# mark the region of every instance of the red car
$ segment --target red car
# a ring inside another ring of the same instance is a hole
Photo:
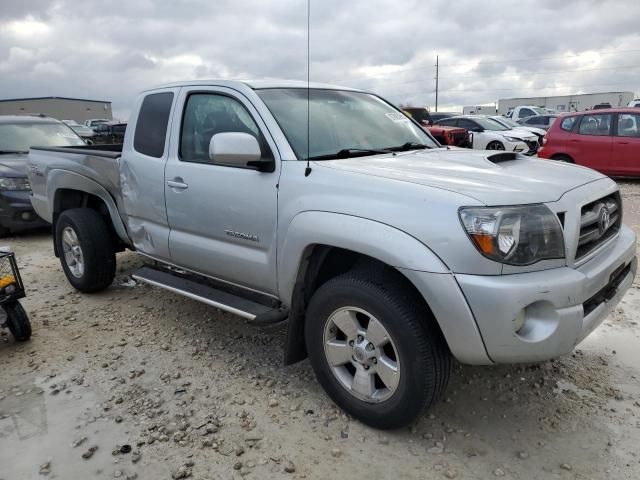
[[[640,176],[640,108],[617,108],[588,111],[563,115],[556,120],[543,139],[543,145],[538,152],[538,157],[566,161],[592,168],[610,176]]]

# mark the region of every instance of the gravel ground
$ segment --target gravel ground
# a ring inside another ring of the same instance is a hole
[[[340,478],[401,478],[640,479],[640,287],[637,281],[614,314],[571,354],[543,364],[487,367],[456,366],[446,397],[409,428],[390,432],[375,431],[339,411],[316,384],[308,362],[284,368],[281,363],[284,334],[282,328],[267,330],[249,326],[240,319],[186,299],[130,281],[128,275],[141,261],[132,253],[120,254],[118,276],[111,289],[96,295],[80,295],[70,288],[52,251],[51,239],[45,232],[8,239],[18,256],[29,295],[23,302],[34,324],[33,340],[19,345],[4,331],[0,339],[0,479],[121,479]],[[640,234],[640,182],[621,182],[627,222]]]

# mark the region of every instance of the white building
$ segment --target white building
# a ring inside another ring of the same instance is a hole
[[[623,107],[636,97],[633,92],[625,91],[627,92],[613,92],[571,95],[567,96],[534,97],[524,98],[499,99],[498,103],[498,113],[504,115],[514,108],[522,105],[537,106],[556,110],[560,112],[579,111],[591,109],[595,105],[608,103],[613,107]]]

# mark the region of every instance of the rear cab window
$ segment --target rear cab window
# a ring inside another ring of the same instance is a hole
[[[144,99],[140,108],[136,125],[134,140],[134,148],[138,153],[157,158],[161,158],[164,154],[165,144],[169,118],[174,95],[172,92],[161,92],[147,95]]]

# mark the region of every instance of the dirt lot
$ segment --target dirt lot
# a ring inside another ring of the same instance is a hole
[[[5,331],[0,338],[0,480],[42,478],[75,479],[268,478],[400,478],[640,479],[640,287],[637,281],[615,313],[572,354],[544,364],[490,367],[457,366],[445,399],[408,429],[390,432],[375,431],[342,414],[318,387],[308,363],[282,367],[283,329],[266,330],[248,326],[242,320],[178,296],[131,282],[127,276],[140,262],[133,253],[120,254],[117,280],[107,292],[89,296],[76,294],[66,282],[47,234],[40,233],[7,240],[17,253],[29,295],[23,302],[31,317],[35,334],[30,342],[18,345]],[[640,235],[640,182],[623,182],[626,220]]]

